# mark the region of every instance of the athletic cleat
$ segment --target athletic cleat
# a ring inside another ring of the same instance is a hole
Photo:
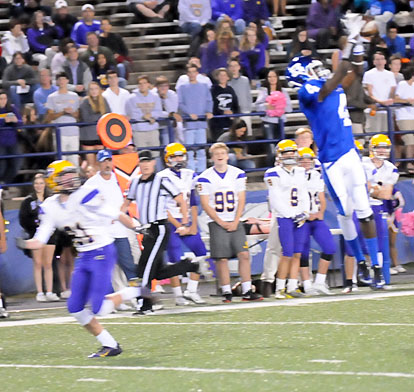
[[[48,302],[55,302],[60,301],[60,298],[54,293],[46,293],[45,297]]]
[[[38,293],[37,293],[36,297],[36,301],[39,302],[47,302],[47,300],[45,294],[42,292]]]
[[[286,290],[284,289],[282,290],[276,290],[275,295],[275,299],[285,299],[289,298],[286,293]]]
[[[206,304],[206,301],[202,299],[200,295],[196,292],[190,292],[187,290],[185,290],[183,295],[185,299],[189,300],[195,303],[196,304]]]
[[[333,295],[333,294],[329,289],[329,288],[326,283],[322,284],[314,283],[312,286],[312,288],[321,294],[326,295]]]
[[[370,272],[365,262],[361,262],[359,263],[358,264],[358,281],[363,284],[366,285],[371,285],[372,283],[372,279],[370,275]]]
[[[309,296],[316,296],[320,295],[320,292],[313,287],[311,287],[305,290],[304,291],[305,294]]]
[[[264,299],[262,295],[259,294],[254,292],[251,290],[250,290],[245,293],[244,293],[242,297],[242,301],[260,301]]]
[[[60,298],[63,299],[67,299],[69,298],[71,294],[71,290],[66,290],[60,293]]]
[[[298,289],[288,292],[286,290],[286,298],[292,299],[293,298],[303,298],[307,297],[307,295],[303,293]]]
[[[189,305],[189,301],[188,301],[182,296],[177,296],[179,297],[175,297],[175,302],[176,306],[185,306]]]
[[[346,286],[342,291],[343,294],[348,294],[352,293],[353,289],[352,286]]]
[[[134,312],[131,314],[134,316],[143,316],[152,314],[154,312],[152,308],[150,309],[138,309]]]
[[[117,348],[114,348],[103,346],[99,351],[88,356],[88,358],[100,358],[116,356],[122,353],[122,350],[118,343]]]
[[[403,267],[404,266],[398,265],[393,268],[393,269],[397,271],[397,273],[405,273],[408,271]]]
[[[230,293],[224,293],[223,296],[222,302],[225,303],[231,303],[232,301],[232,297],[234,296]]]
[[[5,308],[1,307],[0,308],[0,318],[7,318],[9,317],[9,313],[7,312]]]
[[[374,273],[374,278],[371,287],[374,290],[380,290],[384,288],[385,282],[383,277],[381,268],[377,266],[375,267],[373,267]]]
[[[393,267],[394,268],[390,268],[390,275],[397,275],[398,273],[397,269]]]

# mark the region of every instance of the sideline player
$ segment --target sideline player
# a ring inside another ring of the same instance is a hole
[[[38,249],[48,242],[49,238],[56,229],[64,230],[71,236],[79,256],[74,269],[71,286],[71,295],[67,302],[68,312],[101,343],[103,348],[88,357],[93,358],[119,355],[122,351],[121,347],[108,331],[104,329],[95,316],[108,314],[122,302],[142,295],[140,287],[127,287],[115,294],[106,295],[111,289],[111,275],[116,259],[116,251],[113,244],[114,240],[108,229],[113,220],[118,220],[126,226],[132,229],[136,229],[130,217],[105,202],[101,194],[96,188],[82,187],[77,170],[69,161],[55,161],[48,166],[48,184],[56,194],[46,200],[41,206],[41,222],[34,237],[30,240],[16,239],[18,247],[24,249]],[[89,301],[91,305],[91,309],[84,307]]]
[[[277,218],[279,237],[282,251],[278,266],[278,270],[276,280],[276,289],[275,298],[279,299],[303,297],[303,295],[298,289],[298,278],[300,263],[300,257],[303,249],[304,241],[304,224],[309,214],[309,200],[306,185],[305,170],[297,165],[298,152],[296,143],[291,140],[281,140],[276,147],[276,158],[277,166],[269,169],[265,172],[264,178],[269,194],[269,201],[272,213]],[[288,283],[286,288],[286,280],[289,275]]]
[[[182,243],[195,254],[196,258],[200,265],[204,264],[204,260],[207,252],[198,230],[197,220],[198,216],[198,211],[195,192],[195,181],[196,175],[194,171],[186,168],[187,162],[187,150],[181,143],[171,143],[166,146],[164,152],[164,160],[167,168],[159,173],[161,175],[167,177],[174,183],[181,192],[188,205],[191,217],[188,226],[182,231],[178,233],[176,231],[182,224],[182,214],[178,205],[173,199],[170,199],[167,206],[168,210],[168,218],[170,229],[170,236],[168,240],[167,247],[168,260],[173,263],[179,262],[183,254]],[[183,296],[178,276],[170,278],[171,284],[177,305],[188,305],[186,299],[190,300],[196,304],[206,304],[205,300],[201,298],[197,291],[200,275],[192,272]]]
[[[5,253],[7,249],[7,244],[5,230],[5,222],[3,216],[2,192],[1,186],[0,188],[0,253]],[[0,289],[0,318],[7,318],[9,317],[9,313],[7,312],[6,301],[5,297],[1,292],[1,287]]]
[[[330,71],[324,68],[322,63],[307,56],[294,57],[286,69],[286,76],[292,86],[299,88],[298,95],[300,107],[306,116],[311,126],[318,149],[319,158],[321,162],[325,182],[339,213],[338,220],[345,239],[351,247],[359,264],[365,264],[365,258],[363,254],[357,236],[357,232],[352,217],[354,209],[361,224],[361,228],[364,235],[374,272],[373,289],[382,289],[384,284],[381,268],[377,260],[378,246],[374,218],[366,188],[366,178],[362,164],[354,145],[351,122],[349,115],[345,93],[339,84],[352,68],[355,72],[362,72],[360,68],[362,57],[359,46],[346,51],[354,53],[345,56],[334,75],[330,78]],[[347,59],[352,57],[352,63]]]
[[[298,149],[299,157],[299,165],[306,170],[307,188],[310,201],[309,216],[304,226],[305,236],[305,242],[302,253],[300,263],[304,290],[306,294],[321,294],[330,295],[332,294],[326,284],[326,278],[330,263],[336,251],[336,247],[334,239],[327,224],[324,220],[324,215],[326,208],[325,189],[325,185],[320,172],[315,167],[316,156],[312,149],[304,147]],[[310,242],[312,236],[322,249],[320,257],[317,274],[313,286],[310,280],[309,271],[309,262]]]
[[[210,147],[209,152],[214,165],[200,174],[197,180],[197,190],[200,196],[201,205],[208,216],[210,239],[210,253],[212,258],[216,260],[217,270],[224,302],[232,302],[232,293],[230,283],[230,274],[228,264],[228,259],[237,255],[239,263],[239,272],[241,279],[243,301],[263,300],[262,296],[252,291],[251,274],[248,246],[244,229],[240,221],[245,205],[246,173],[242,170],[228,164],[228,156],[229,148],[223,143],[215,143]]]

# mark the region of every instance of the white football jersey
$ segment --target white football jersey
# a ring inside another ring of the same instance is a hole
[[[268,197],[271,210],[275,217],[286,218],[292,218],[304,212],[309,213],[309,206],[310,204],[307,187],[307,183],[305,173],[305,169],[301,167],[294,167],[290,172],[280,165],[269,169],[265,172],[264,179],[268,189],[269,195]]]
[[[201,173],[197,179],[197,190],[200,195],[209,195],[209,204],[216,212],[220,219],[229,222],[234,221],[238,205],[239,196],[238,196],[239,192],[245,192],[246,188],[246,173],[242,170],[229,164],[226,173],[218,173],[213,166]],[[208,223],[213,220],[209,217],[208,217]]]
[[[312,169],[308,171],[307,170],[305,175],[307,180],[307,186],[309,197],[310,202],[309,211],[312,214],[320,212],[320,206],[319,193],[324,192],[325,184],[321,174],[317,169]]]
[[[71,194],[65,203],[61,203],[59,195],[55,195],[45,200],[40,207],[40,224],[34,237],[36,239],[43,243],[47,243],[56,228],[65,231],[73,237],[74,245],[79,253],[92,250],[111,244],[114,240],[111,230],[111,225],[112,221],[118,219],[120,212],[118,208],[106,203],[102,195],[98,189],[83,186],[78,190]]]
[[[190,204],[191,192],[195,190],[196,178],[197,176],[193,170],[184,168],[178,171],[175,171],[169,168],[167,168],[159,173],[164,177],[168,177],[176,186],[182,194],[184,199],[187,203],[188,209],[190,214]],[[174,199],[169,199],[167,205],[167,209],[175,219],[182,218],[182,215],[179,207]]]
[[[384,184],[394,185],[398,182],[399,174],[398,170],[395,165],[390,162],[386,160],[383,161],[383,165],[381,167],[377,168],[369,157],[363,157],[362,161],[365,172],[367,177],[367,181],[371,183],[371,185]],[[370,197],[370,205],[382,205],[384,200],[381,200]]]

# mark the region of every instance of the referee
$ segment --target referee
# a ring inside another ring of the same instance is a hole
[[[124,206],[124,209],[128,207],[131,201],[135,201],[137,206],[137,211],[141,224],[151,224],[143,239],[143,250],[139,260],[137,274],[139,278],[142,278],[142,286],[150,288],[152,279],[156,279],[160,280],[175,276],[186,274],[188,272],[198,272],[199,264],[185,260],[175,264],[168,265],[164,263],[163,256],[166,246],[168,238],[167,203],[169,198],[173,198],[179,206],[184,219],[182,221],[183,226],[178,228],[177,232],[185,230],[188,223],[187,205],[182,195],[177,187],[173,184],[169,178],[165,177],[160,173],[155,173],[156,162],[150,150],[141,150],[138,155],[141,174],[132,180]],[[145,299],[138,313],[145,314],[152,311],[152,306],[149,299]]]

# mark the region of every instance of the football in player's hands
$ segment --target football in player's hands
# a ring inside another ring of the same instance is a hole
[[[378,33],[378,27],[377,23],[373,20],[366,22],[362,28],[361,27],[360,35],[365,38],[369,38],[372,37]]]

